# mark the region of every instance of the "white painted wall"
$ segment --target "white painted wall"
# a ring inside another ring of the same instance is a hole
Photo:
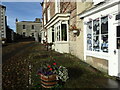
[[[48,33],[47,37],[48,35],[48,43],[51,43],[52,41],[52,28],[49,28],[48,31],[47,35]]]
[[[63,41],[61,42],[55,42],[55,51],[62,53],[69,53],[69,42]]]

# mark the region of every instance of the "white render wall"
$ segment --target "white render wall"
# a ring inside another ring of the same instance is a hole
[[[69,42],[63,41],[61,42],[55,42],[55,51],[62,53],[69,53]]]
[[[49,28],[47,32],[48,39],[48,43],[51,43],[52,41],[52,28]]]

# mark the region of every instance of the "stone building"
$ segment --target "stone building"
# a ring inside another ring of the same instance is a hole
[[[40,33],[40,31],[42,27],[42,23],[39,18],[36,18],[35,21],[18,21],[16,18],[16,32],[19,34],[24,36],[25,37],[34,37],[35,39],[35,41],[39,41]]]
[[[70,53],[76,56],[82,60],[88,63],[101,71],[108,73],[109,75],[116,76],[120,76],[120,49],[119,51],[120,46],[119,33],[118,35],[120,29],[119,26],[119,6],[119,0],[114,1],[108,0],[100,0],[96,2],[93,2],[97,0],[89,0],[89,3],[85,0],[81,0],[81,2],[77,2],[70,0],[68,1],[70,2],[65,2],[65,0],[56,0],[52,0],[52,2],[49,0],[45,0],[42,4],[43,8],[43,27],[41,31],[42,33],[42,40],[44,40],[48,42],[49,43],[53,42],[53,44],[52,49],[53,49],[58,52],[63,53]],[[102,25],[97,22],[97,21],[105,23]],[[99,32],[99,35],[98,32],[93,32],[98,30]],[[116,29],[118,31],[115,31],[115,27]],[[109,24],[107,26],[106,22],[107,23]],[[113,37],[115,38],[111,37],[110,36],[115,36]],[[110,21],[113,20],[114,22]],[[99,27],[95,27],[98,26],[99,25]],[[99,29],[101,30],[100,32]],[[109,30],[104,30],[107,29]]]
[[[6,18],[5,14],[6,8],[4,5],[0,5],[0,38],[6,38]]]

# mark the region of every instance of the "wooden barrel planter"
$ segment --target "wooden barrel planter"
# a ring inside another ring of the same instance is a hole
[[[57,83],[56,75],[52,75],[46,76],[41,74],[40,77],[41,81],[41,85],[45,88],[51,88],[55,86],[58,82]]]

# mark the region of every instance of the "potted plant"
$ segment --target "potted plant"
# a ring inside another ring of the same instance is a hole
[[[80,29],[75,26],[77,25],[70,25],[70,31],[71,31],[76,35],[78,36],[80,32]]]
[[[65,83],[69,77],[68,76],[68,71],[65,67],[57,65],[55,61],[54,63],[50,64],[42,64],[40,68],[37,73],[38,73],[39,76],[40,74],[41,84],[42,86],[46,88],[52,88],[59,85],[63,85],[63,83]]]

